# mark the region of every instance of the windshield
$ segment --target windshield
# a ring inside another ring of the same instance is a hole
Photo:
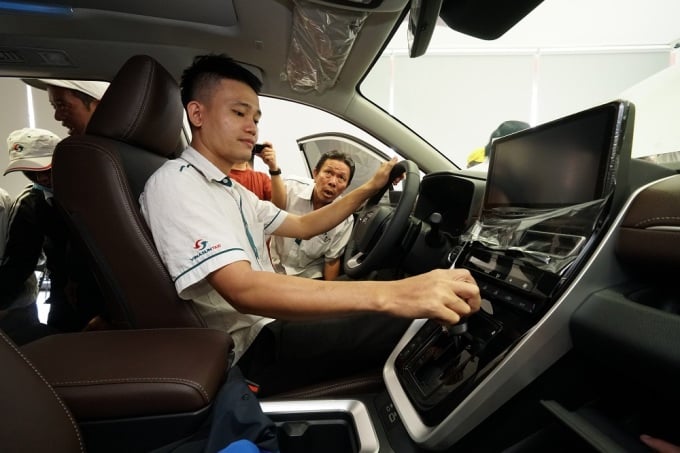
[[[484,148],[499,125],[507,121],[525,122],[532,126],[622,97],[624,93],[637,105],[639,90],[633,89],[651,76],[676,64],[678,50],[673,47],[680,37],[676,19],[680,14],[680,2],[673,0],[657,0],[642,2],[599,0],[587,3],[588,14],[583,14],[586,2],[551,0],[540,5],[511,30],[497,40],[489,41],[470,37],[449,29],[440,19],[425,55],[409,59],[406,21],[397,32],[361,86],[362,94],[415,131],[459,167],[465,168],[483,160]],[[680,139],[675,138],[675,143],[634,143],[633,157],[671,152],[680,149]],[[665,96],[667,103],[677,111],[677,98]]]

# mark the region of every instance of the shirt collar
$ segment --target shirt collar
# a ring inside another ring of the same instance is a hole
[[[206,158],[202,154],[192,147],[187,147],[179,157],[193,166],[208,180],[220,181],[224,180],[227,176],[211,162]]]
[[[315,185],[315,184],[314,180],[312,180],[300,191],[299,196],[300,198],[311,201]]]

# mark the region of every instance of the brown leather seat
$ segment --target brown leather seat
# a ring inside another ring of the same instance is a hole
[[[159,256],[148,228],[140,213],[138,201],[147,178],[167,160],[178,156],[182,147],[181,139],[183,111],[177,82],[159,63],[147,56],[134,56],[124,64],[112,81],[89,123],[85,135],[69,137],[58,144],[53,159],[53,184],[56,201],[92,263],[98,281],[105,294],[106,318],[115,328],[135,328],[206,327],[193,304],[179,298],[171,279]],[[290,397],[328,397],[369,391],[382,386],[381,373],[319,384],[285,394]]]
[[[53,183],[56,202],[66,219],[85,255],[89,257],[98,282],[104,294],[107,320],[116,328],[200,327],[206,326],[191,304],[179,298],[172,282],[158,255],[149,231],[140,213],[138,199],[149,176],[168,159],[176,156],[181,150],[183,111],[177,81],[152,57],[140,55],[129,58],[114,78],[89,122],[85,135],[68,137],[56,147],[53,159]]]
[[[36,368],[8,337],[0,330],[0,361],[3,369],[0,381],[0,411],[3,415],[0,427],[0,450],[8,452],[29,452],[48,451],[53,453],[80,452],[84,451],[83,440],[78,426],[71,413],[62,400]]]
[[[37,340],[19,348],[0,330],[0,362],[2,366],[0,377],[0,408],[3,418],[0,428],[0,452],[82,452],[86,450],[105,452],[143,452],[169,444],[196,433],[209,418],[215,398],[224,381],[231,362],[233,343],[228,333],[206,328],[115,330],[54,335]]]

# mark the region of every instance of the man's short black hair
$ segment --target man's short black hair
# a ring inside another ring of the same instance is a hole
[[[256,93],[260,92],[262,83],[258,77],[230,57],[224,54],[197,55],[193,61],[192,65],[184,70],[180,83],[182,103],[186,107],[188,103],[198,98],[200,92],[225,78],[240,81],[250,86]]]

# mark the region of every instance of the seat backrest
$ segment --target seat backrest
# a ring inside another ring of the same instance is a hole
[[[181,145],[183,111],[177,82],[158,62],[148,56],[138,55],[129,59],[115,76],[88,124],[85,135],[68,137],[57,145],[53,158],[53,181],[55,201],[76,239],[76,244],[90,260],[103,293],[106,319],[118,328],[205,327],[193,304],[179,298],[172,282],[158,254],[149,230],[140,212],[139,197],[149,176],[167,160],[178,155]]]
[[[0,411],[2,418],[0,425],[0,451],[11,452],[30,452],[47,451],[55,453],[80,452],[85,451],[79,427],[62,400],[30,361],[21,353],[17,346],[0,330],[0,363],[2,363],[2,372],[0,380]]]

